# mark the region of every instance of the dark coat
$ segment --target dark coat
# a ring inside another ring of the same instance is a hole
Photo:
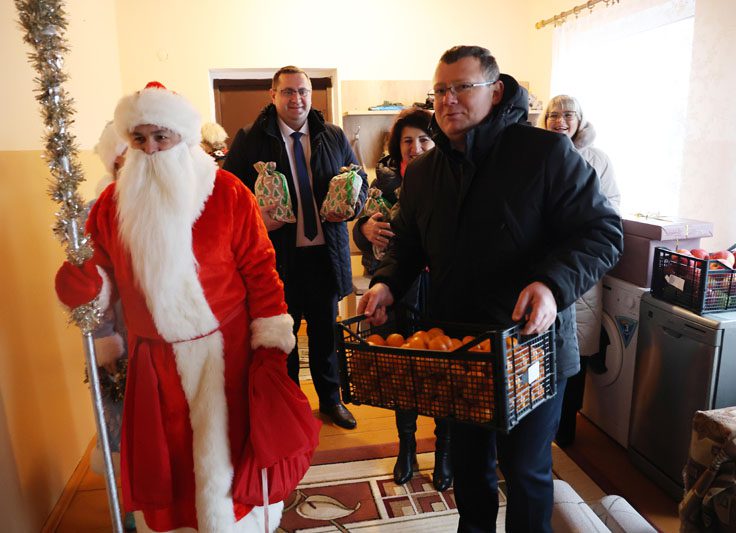
[[[257,173],[253,165],[259,161],[275,161],[278,170],[286,176],[295,214],[300,210],[285,144],[278,126],[276,108],[269,103],[250,127],[239,130],[234,139],[223,167],[237,176],[249,189],[254,190]],[[329,181],[340,172],[340,168],[358,163],[356,158],[343,131],[338,127],[326,122],[320,112],[312,109],[308,116],[311,147],[311,164],[313,183],[313,193],[319,210],[328,191]],[[352,279],[348,230],[345,222],[334,223],[323,221],[322,227],[336,281],[339,297],[344,297],[352,292]],[[284,283],[288,284],[289,272],[298,267],[295,263],[296,233],[296,224],[285,224],[280,228],[268,233],[276,251],[277,269]],[[363,183],[356,207],[356,214],[361,211],[367,195],[367,176],[361,171]]]
[[[415,159],[404,175],[401,207],[391,226],[396,235],[372,281],[386,283],[398,299],[410,287],[420,270],[427,264],[431,274],[428,314],[438,320],[510,326],[513,308],[522,289],[533,281],[543,281],[553,292],[558,308],[556,345],[559,376],[568,377],[579,370],[573,303],[615,264],[624,245],[620,218],[599,191],[597,177],[565,136],[520,124],[526,120],[527,94],[510,76],[502,75],[505,87],[504,96],[488,118],[468,133],[465,154],[452,149],[449,140],[433,121],[436,148]]]

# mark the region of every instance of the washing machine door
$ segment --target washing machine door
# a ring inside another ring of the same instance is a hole
[[[619,377],[622,371],[624,351],[624,345],[620,334],[614,319],[607,313],[603,311],[602,318],[602,329],[601,333],[602,339],[608,338],[608,344],[605,349],[605,370],[600,370],[596,371],[595,366],[603,366],[601,365],[588,365],[589,373],[594,384],[598,387],[607,387],[614,383]]]

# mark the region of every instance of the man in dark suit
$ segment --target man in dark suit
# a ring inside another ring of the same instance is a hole
[[[312,83],[304,71],[294,66],[280,68],[274,75],[271,90],[272,103],[265,107],[252,125],[239,131],[235,137],[223,167],[237,176],[253,191],[257,174],[253,166],[257,161],[276,162],[277,169],[286,176],[290,195],[297,220],[294,225],[274,220],[266,207],[260,210],[277,254],[277,269],[284,283],[287,306],[294,321],[295,335],[303,317],[307,323],[310,370],[319,399],[321,412],[329,416],[336,425],[348,429],[356,427],[356,420],[341,402],[334,332],[338,300],[352,292],[349,240],[345,217],[329,214],[321,221],[319,211],[325,198],[330,180],[340,172],[341,168],[358,162],[344,133],[339,127],[326,123],[321,113],[311,108]],[[299,363],[297,347],[288,356],[289,376],[298,383]],[[355,212],[359,213],[366,198],[367,180],[361,170],[363,181]]]

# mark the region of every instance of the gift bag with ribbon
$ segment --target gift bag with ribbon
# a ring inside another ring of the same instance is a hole
[[[380,213],[385,221],[390,221],[392,204],[382,197],[382,192],[379,188],[373,187],[368,188],[368,196],[366,200],[362,214],[365,217],[370,217],[377,213]]]
[[[275,220],[290,223],[295,223],[296,219],[293,209],[286,178],[283,174],[277,171],[275,162],[265,162],[259,161],[253,165],[258,174],[255,184],[255,194],[258,206],[270,209],[271,218]]]
[[[355,214],[355,208],[360,192],[363,178],[358,173],[361,167],[357,165],[352,164],[348,167],[342,167],[339,175],[333,177],[330,181],[328,190],[324,201],[321,207],[320,212],[322,220],[326,220],[328,215],[336,216],[346,219],[353,217]]]
[[[389,215],[389,220],[391,220],[395,217],[397,216],[399,209],[400,196],[401,192],[401,187],[398,187],[395,191],[396,198],[396,202],[391,207]]]

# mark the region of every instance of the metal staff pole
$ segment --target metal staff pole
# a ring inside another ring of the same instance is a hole
[[[54,232],[67,245],[66,254],[69,261],[76,265],[81,265],[93,255],[88,238],[79,232],[79,221],[83,218],[84,202],[77,192],[77,186],[83,179],[81,167],[75,158],[76,152],[74,138],[69,129],[74,111],[71,99],[64,90],[63,83],[68,77],[63,71],[63,54],[68,50],[64,35],[67,25],[63,0],[15,0],[20,26],[25,30],[24,41],[31,46],[33,51],[28,54],[29,60],[38,72],[36,98],[41,104],[42,115],[46,129],[46,157],[48,166],[55,180],[51,185],[49,192],[53,200],[61,204]],[[104,413],[92,332],[99,326],[101,314],[97,300],[71,310],[71,318],[80,328],[83,334],[87,369],[90,383],[99,442],[103,453],[108,500],[113,527],[115,533],[122,533],[123,529]]]
[[[94,415],[97,431],[97,438],[102,451],[104,464],[104,475],[106,484],[108,503],[114,533],[124,533],[116,483],[107,427],[105,423],[104,410],[98,368],[96,362],[96,354],[92,332],[83,329],[83,342],[85,354],[85,359]],[[75,219],[69,225],[69,235],[71,247],[75,250],[79,248],[79,230]]]
[[[105,470],[104,475],[106,483],[108,502],[114,533],[122,533],[124,529],[122,522],[112,457],[107,429],[104,419],[104,410],[95,353],[94,340],[91,332],[83,333],[83,339],[85,351],[85,357],[88,373],[98,438],[102,450]]]

